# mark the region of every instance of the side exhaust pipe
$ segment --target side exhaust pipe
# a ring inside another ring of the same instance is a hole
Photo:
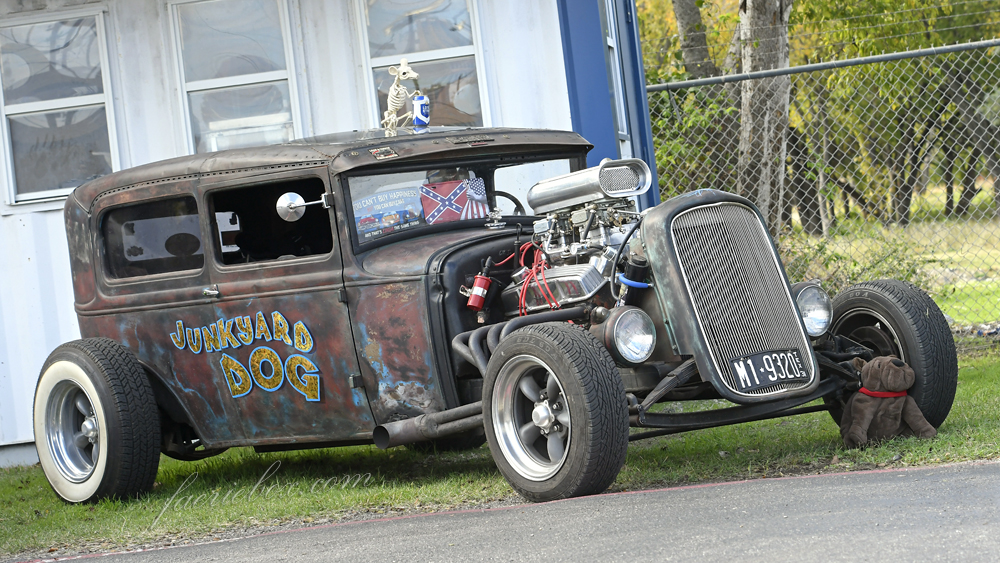
[[[389,423],[376,427],[373,433],[373,439],[378,449],[383,449],[438,438],[483,427],[482,401],[477,402],[440,412],[420,415],[416,417]]]

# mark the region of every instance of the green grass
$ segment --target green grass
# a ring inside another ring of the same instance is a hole
[[[131,546],[178,536],[211,537],[231,529],[258,528],[296,520],[308,522],[324,518],[357,517],[359,512],[388,513],[402,509],[438,510],[495,500],[511,494],[496,470],[486,448],[463,454],[424,455],[403,448],[385,452],[369,447],[347,448],[264,454],[241,448],[201,462],[179,462],[163,456],[154,491],[141,499],[127,502],[103,501],[94,505],[69,505],[56,499],[39,466],[0,471],[0,555],[85,545],[95,549]]]
[[[834,292],[859,281],[885,277],[911,281],[928,291],[943,310],[960,326],[1000,321],[1000,220],[994,218],[992,206],[992,189],[985,189],[975,198],[967,216],[945,217],[943,213],[945,193],[944,186],[931,186],[915,199],[912,222],[904,229],[894,224],[885,225],[874,219],[867,221],[856,215],[845,219],[842,210],[837,223],[826,240],[804,234],[797,222],[792,232],[781,237],[784,258],[790,275],[796,279],[820,278]]]
[[[961,359],[957,395],[952,411],[934,439],[904,438],[892,440],[875,447],[853,450],[844,449],[837,429],[828,413],[823,412],[688,433],[633,444],[627,463],[617,481],[617,486],[633,489],[724,480],[748,479],[869,469],[888,466],[901,467],[963,461],[993,459],[1000,457],[1000,365],[995,357]]]
[[[973,283],[954,284],[941,288],[934,296],[935,301],[944,312],[956,320],[956,324],[965,325],[995,322],[1000,320],[1000,281],[986,281]]]
[[[0,470],[0,556],[29,552],[40,554],[57,547],[60,553],[127,548],[150,543],[168,544],[186,539],[230,536],[274,526],[362,518],[374,515],[439,510],[498,502],[519,502],[497,472],[486,448],[464,453],[425,455],[399,448],[384,453],[371,446],[259,455],[241,448],[202,462],[186,463],[163,458],[154,492],[137,501],[123,502],[104,501],[94,505],[68,505],[56,499],[39,467]],[[1000,458],[1000,363],[995,356],[961,359],[958,392],[953,410],[935,440],[901,439],[863,450],[844,450],[837,428],[825,412],[687,433],[632,443],[626,463],[611,490],[630,490],[716,481],[863,469],[885,466],[895,467]]]

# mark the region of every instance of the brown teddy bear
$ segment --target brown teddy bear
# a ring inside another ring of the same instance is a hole
[[[918,436],[927,438],[936,436],[937,432],[926,420],[915,401],[906,392],[914,382],[915,376],[912,368],[894,356],[877,357],[861,366],[861,382],[863,387],[847,401],[841,424],[841,436],[846,446],[850,448],[861,446],[869,441],[886,439],[897,436]],[[864,361],[855,359],[855,366]]]

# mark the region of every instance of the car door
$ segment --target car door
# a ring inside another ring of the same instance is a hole
[[[327,168],[315,168],[226,181],[205,187],[205,205],[209,214],[211,278],[216,320],[203,346],[217,359],[216,369],[224,392],[239,402],[247,440],[256,445],[362,440],[369,438],[375,423],[361,381],[344,293],[342,262],[333,212],[319,204],[298,208],[302,215],[293,221],[283,220],[276,211],[276,202],[284,193],[295,192],[305,202],[318,202],[330,189]]]
[[[211,279],[205,242],[204,208],[197,195],[197,179],[187,179],[116,192],[99,199],[95,206],[91,228],[96,242],[98,298],[92,302],[76,306],[83,337],[108,337],[125,345],[156,378],[155,384],[165,386],[178,400],[180,411],[167,413],[179,422],[189,422],[208,448],[245,444],[244,426],[239,402],[228,393],[222,393],[218,385],[218,362],[205,352],[204,337],[218,318],[213,301],[203,294]]]

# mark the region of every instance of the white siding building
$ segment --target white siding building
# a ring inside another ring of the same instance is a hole
[[[613,151],[632,150],[635,144],[621,143],[626,103],[621,98],[621,62],[597,61],[597,88],[566,79],[573,66],[563,52],[571,47],[559,22],[598,22],[606,27],[597,40],[613,36],[606,23],[632,7],[631,0],[199,0],[0,0],[0,407],[0,465],[34,461],[32,404],[35,383],[44,359],[59,344],[79,337],[62,215],[63,198],[81,182],[113,171],[186,154],[277,142],[340,131],[378,127],[389,82],[387,68],[405,57],[420,75],[419,86],[431,98],[432,125],[474,125],[571,129],[580,122],[578,98],[595,97],[614,119]]]

